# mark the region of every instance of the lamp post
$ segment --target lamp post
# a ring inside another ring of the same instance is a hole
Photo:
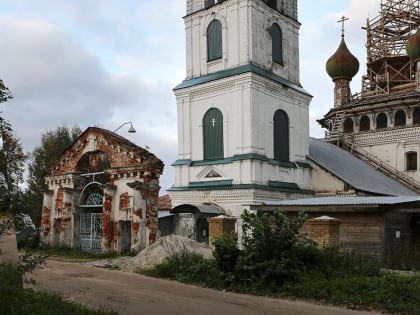
[[[132,122],[126,122],[122,124],[121,124],[118,128],[114,130],[114,133],[118,131],[119,129],[125,125],[130,124],[130,128],[128,130],[129,133],[136,133],[136,129],[133,127]]]

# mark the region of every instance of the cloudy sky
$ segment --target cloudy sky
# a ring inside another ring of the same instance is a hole
[[[114,130],[124,122],[132,121],[137,133],[127,134],[128,125],[117,132],[140,146],[147,147],[165,162],[164,174],[161,179],[162,193],[173,184],[174,172],[171,163],[177,159],[176,103],[171,89],[185,78],[185,54],[184,27],[182,18],[185,14],[185,0],[0,0],[0,77],[13,93],[14,99],[1,105],[2,115],[10,121],[25,150],[29,152],[39,145],[42,133],[60,126],[70,127],[77,125],[83,130],[90,126],[94,126]],[[361,68],[352,83],[352,92],[359,91],[366,58],[364,45],[366,37],[361,27],[366,25],[366,18],[378,16],[380,0],[299,0],[300,42],[300,76],[303,87],[314,96],[310,106],[311,137],[323,137],[323,131],[315,123],[332,105],[333,84],[325,72],[325,62],[338,46],[340,40],[341,24],[336,22],[344,15],[349,18],[345,26],[346,44],[360,62]]]

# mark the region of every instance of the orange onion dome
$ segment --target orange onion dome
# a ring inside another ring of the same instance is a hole
[[[420,28],[416,33],[410,36],[407,42],[406,49],[407,55],[413,60],[415,60],[420,59]]]
[[[326,71],[330,77],[334,80],[341,78],[343,78],[351,80],[359,70],[359,62],[355,56],[349,51],[346,45],[343,36],[341,42],[336,52],[327,60],[326,65]]]

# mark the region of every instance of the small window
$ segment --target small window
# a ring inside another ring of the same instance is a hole
[[[274,147],[274,159],[281,161],[289,161],[289,120],[286,112],[281,110],[277,110],[274,115]]]
[[[413,124],[417,124],[416,125],[420,124],[420,109],[419,107],[415,107],[417,108],[414,108],[413,113]]]
[[[215,108],[210,108],[206,113],[203,118],[203,131],[204,159],[221,159],[224,157],[223,142],[223,115],[219,109]]]
[[[417,169],[417,152],[407,152],[406,155],[406,170],[409,171],[416,171]]]
[[[370,118],[367,116],[363,116],[360,120],[360,131],[366,131],[370,130]]]
[[[402,110],[398,110],[395,115],[395,121],[394,126],[401,127],[405,126],[406,124],[406,116],[404,111]]]
[[[279,25],[275,23],[274,23],[271,28],[272,46],[272,58],[273,62],[283,65],[283,48],[282,50],[283,45],[282,40],[283,40],[282,31]]]
[[[208,61],[211,61],[222,58],[222,25],[220,21],[218,20],[213,20],[209,25],[207,29],[207,53]]]
[[[218,4],[223,2],[226,0],[205,0],[205,8],[208,8],[215,5],[216,4]]]
[[[214,5],[215,4],[215,0],[205,0],[205,8],[208,8]]]
[[[347,118],[344,123],[343,130],[344,133],[352,133],[354,129],[353,124],[353,120],[351,118]]]
[[[381,113],[377,116],[376,121],[376,128],[379,129],[383,129],[388,127],[387,118],[386,114],[385,113]]]
[[[276,4],[277,0],[264,0],[265,3],[269,6],[274,9],[277,9],[277,5]]]

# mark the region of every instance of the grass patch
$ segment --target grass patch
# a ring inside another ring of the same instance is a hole
[[[95,253],[84,251],[79,248],[73,248],[65,246],[54,246],[52,247],[39,247],[33,252],[39,253],[45,255],[49,257],[61,258],[75,260],[94,260],[112,258],[118,257],[118,254],[116,252],[102,253]]]
[[[297,281],[287,283],[280,289],[283,296],[293,297],[331,304],[345,306],[352,309],[369,310],[382,310],[390,313],[407,314],[420,314],[420,275],[405,276],[397,274],[389,274],[385,273],[373,276],[350,274],[341,275],[336,274],[332,277],[327,277],[323,274],[318,272],[306,272],[301,275]]]
[[[56,294],[49,293],[40,291],[36,291],[31,289],[25,289],[24,292],[26,312],[25,314],[50,315],[54,315],[58,314],[63,315],[72,315],[76,314],[81,315],[118,315],[118,313],[110,310],[90,309],[86,307],[76,303],[69,301],[64,300],[63,298]]]

